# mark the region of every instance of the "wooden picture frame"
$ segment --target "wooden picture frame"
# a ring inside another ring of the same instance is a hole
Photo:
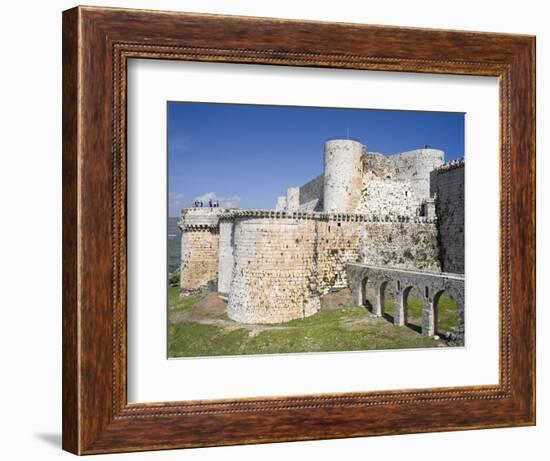
[[[85,454],[317,439],[535,425],[535,38],[530,36],[362,25],[88,7],[79,7],[63,12],[63,449],[78,454]],[[286,397],[128,404],[126,396],[126,108],[126,62],[131,58],[206,61],[487,76],[500,78],[500,337],[498,385]]]

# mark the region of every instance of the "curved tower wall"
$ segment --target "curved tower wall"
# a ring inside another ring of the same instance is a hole
[[[438,149],[426,148],[395,154],[389,157],[395,163],[395,176],[397,179],[410,182],[415,196],[419,202],[430,198],[430,173],[435,169],[439,168],[444,162],[444,152]]]
[[[359,142],[352,140],[332,140],[326,142],[324,148],[324,174],[323,195],[324,211],[345,213],[354,212],[360,200],[361,195],[362,183],[363,164],[362,160],[365,147]]]
[[[234,267],[227,309],[228,318],[243,323],[279,323],[312,315],[320,309],[320,299],[318,295],[315,277],[317,260],[313,250],[316,245],[316,220],[284,218],[253,218],[236,218],[234,228]]]

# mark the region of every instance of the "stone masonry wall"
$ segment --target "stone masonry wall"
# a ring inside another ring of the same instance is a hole
[[[417,216],[419,209],[419,202],[415,195],[414,189],[410,182],[398,181],[382,178],[371,177],[370,179],[366,179],[360,203],[356,212],[372,215],[381,216]]]
[[[320,309],[320,296],[335,288],[341,288],[348,285],[346,268],[348,263],[359,262],[394,267],[438,270],[436,226],[433,222],[423,218],[407,221],[405,217],[387,221],[362,215],[314,213],[302,213],[301,216],[258,212],[256,216],[234,217],[233,262],[232,278],[229,292],[228,315],[233,320],[245,323],[277,323],[310,316]]]
[[[324,175],[321,174],[299,188],[299,204],[301,210],[316,211],[323,211],[323,193]]]
[[[414,191],[415,195],[420,202],[430,197],[430,172],[444,163],[444,152],[437,149],[419,149],[411,151],[392,155],[389,158],[393,160],[396,170],[396,178],[405,181],[410,181]]]
[[[432,172],[431,177],[431,185],[432,193],[436,195],[436,212],[438,216],[440,259],[443,271],[464,274],[465,233],[464,214],[465,197],[464,186],[465,174],[464,162],[455,162]]]
[[[299,187],[289,187],[288,189],[287,187],[286,204],[286,209],[289,210],[298,210],[300,205],[299,198]]]
[[[232,209],[222,208],[199,207],[201,208],[191,208],[183,210],[181,218],[178,224],[182,232],[181,248],[180,285],[182,292],[190,292],[198,290],[207,286],[209,282],[213,282],[218,279],[219,233],[218,228],[220,215],[228,213]]]
[[[317,288],[310,276],[316,271],[314,251],[316,237],[316,220],[286,218],[235,218],[234,237],[234,267],[227,311],[229,318],[244,323],[277,323],[310,316],[320,309],[320,299],[315,295]]]
[[[361,227],[360,242],[360,263],[397,268],[433,271],[441,271],[438,255],[437,226],[434,221],[423,218],[416,218],[408,221],[382,222],[367,222]]]
[[[353,221],[328,219],[320,221],[317,226],[317,247],[316,251],[317,263],[317,272],[312,275],[317,285],[317,292],[319,296],[328,293],[330,289],[337,288],[343,288],[348,286],[346,267],[349,262],[358,262],[359,235],[360,227],[363,223]]]
[[[280,196],[276,198],[278,199],[277,200],[275,208],[277,210],[285,210],[287,206],[287,197],[285,196]]]
[[[217,228],[202,227],[198,227],[194,229],[187,229],[182,232],[182,241],[180,287],[184,292],[190,292],[198,290],[207,286],[209,282],[216,280],[218,271],[218,256],[219,236]]]
[[[425,148],[388,156],[375,152],[368,152],[365,146],[358,141],[347,139],[335,139],[326,142],[324,148],[324,169],[323,173],[300,187],[288,187],[286,198],[278,197],[276,210],[297,211],[363,213],[394,216],[417,216],[421,211],[426,201],[430,200],[430,174],[433,169],[441,166],[444,161],[444,152],[437,149]]]
[[[364,157],[364,171],[366,176],[371,177],[385,178],[387,179],[394,178],[395,174],[395,163],[388,157],[381,153],[373,152],[365,152]]]
[[[332,140],[325,143],[324,152],[324,174],[323,197],[323,211],[328,212],[341,212],[345,213],[355,212],[357,206],[360,200],[362,183],[363,183],[363,155],[365,148],[360,142],[352,140]]]
[[[221,220],[219,224],[219,251],[218,274],[218,293],[220,296],[227,297],[229,292],[232,278],[233,267],[234,263],[233,258],[233,220]]]

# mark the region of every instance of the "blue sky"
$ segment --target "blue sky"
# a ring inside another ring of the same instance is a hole
[[[274,208],[278,195],[285,195],[287,187],[301,185],[323,172],[323,144],[329,138],[349,136],[364,143],[369,151],[391,154],[428,146],[445,150],[446,161],[462,157],[464,153],[464,114],[456,113],[301,107],[168,102],[168,172],[169,216],[178,216],[181,208],[189,206],[198,196],[207,202],[210,197],[220,199],[222,205],[250,208]]]

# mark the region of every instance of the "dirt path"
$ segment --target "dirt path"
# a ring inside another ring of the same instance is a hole
[[[197,313],[194,309],[186,311],[177,311],[169,313],[169,321],[174,323],[185,322],[191,322],[206,325],[213,325],[224,328],[227,331],[231,331],[240,329],[244,329],[248,331],[250,336],[255,336],[263,331],[274,330],[283,330],[291,328],[300,328],[295,326],[279,326],[259,324],[250,324],[238,323],[234,321],[221,318],[210,317],[201,313]]]

